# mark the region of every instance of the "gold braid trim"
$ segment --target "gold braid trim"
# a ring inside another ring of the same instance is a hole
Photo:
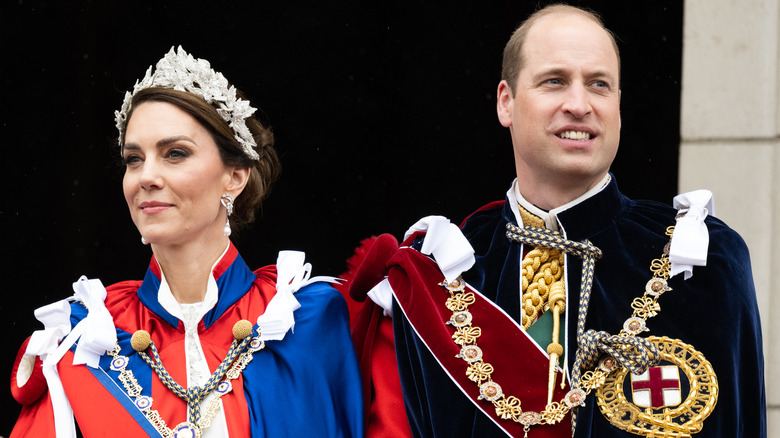
[[[561,281],[564,264],[564,254],[559,250],[542,247],[538,247],[531,250],[522,260],[521,269],[523,273],[522,282],[522,288],[523,292],[522,299],[523,306],[522,323],[523,328],[527,330],[546,309],[552,284]]]
[[[562,292],[564,291],[562,278],[565,258],[563,252],[558,249],[543,247],[538,247],[529,251],[521,262],[522,300],[523,313],[521,323],[526,331],[538,318],[545,311],[549,308],[550,292],[554,283],[561,283],[555,287]],[[530,226],[540,228],[545,228],[545,221],[518,205],[519,210],[524,226]]]

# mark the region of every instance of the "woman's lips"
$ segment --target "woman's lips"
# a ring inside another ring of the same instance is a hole
[[[140,204],[140,208],[143,213],[148,215],[155,214],[159,213],[171,207],[171,204],[153,201],[148,202],[144,202]]]

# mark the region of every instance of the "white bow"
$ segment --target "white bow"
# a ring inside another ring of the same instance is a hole
[[[57,347],[59,343],[70,331],[70,299],[65,299],[39,308],[34,311],[36,319],[43,323],[45,328],[34,332],[29,341],[25,354],[33,356],[40,356],[42,361],[42,371],[47,384],[53,407],[56,437],[76,437],[75,424],[71,408],[58,374],[56,365],[62,355],[57,356]]]
[[[116,342],[116,332],[112,317],[104,305],[106,291],[100,280],[89,280],[83,275],[73,286],[74,296],[36,309],[34,313],[37,319],[44,324],[44,329],[33,333],[24,354],[40,356],[42,360],[42,370],[51,396],[55,420],[56,437],[76,437],[75,426],[72,410],[59,377],[56,365],[78,339],[73,361],[73,365],[86,364],[94,368],[98,366],[100,357],[108,350],[113,349]],[[70,325],[70,305],[71,301],[82,301],[88,309],[88,315],[71,330]]]
[[[683,272],[685,281],[692,276],[693,266],[706,266],[709,238],[708,230],[704,221],[708,214],[715,216],[713,194],[707,190],[696,190],[678,195],[674,199],[673,204],[680,212],[678,216],[670,246],[669,259],[671,263],[671,277]]]
[[[305,253],[298,251],[280,251],[276,262],[277,272],[276,294],[268,304],[264,313],[258,317],[257,322],[261,332],[261,339],[265,341],[283,339],[288,330],[294,331],[294,311],[301,307],[294,295],[298,290],[314,282],[321,281],[333,283],[339,281],[335,277],[321,276],[310,278],[311,270],[311,263],[305,263]]]
[[[393,312],[392,311],[393,290],[387,278],[386,278],[374,286],[371,290],[367,292],[367,296],[376,304],[383,309],[383,315],[392,317]]]
[[[473,248],[458,227],[443,216],[428,216],[421,219],[416,223],[405,233],[404,241],[416,231],[427,231],[421,250],[422,254],[433,255],[446,280],[451,282],[474,265],[475,261]]]
[[[81,300],[88,309],[88,316],[78,323],[69,337],[78,334],[80,338],[74,356],[73,365],[86,364],[94,368],[98,367],[100,358],[108,351],[113,349],[117,341],[116,329],[113,323],[113,318],[105,306],[104,302],[107,293],[100,280],[87,278],[83,276],[73,284],[76,299]]]

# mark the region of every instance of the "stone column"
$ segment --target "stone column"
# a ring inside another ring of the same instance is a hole
[[[681,137],[679,179],[680,192],[701,188],[711,189],[715,196],[717,216],[741,234],[749,246],[762,321],[770,437],[780,435],[780,317],[780,264],[780,189],[780,129],[779,6],[780,0],[685,0],[681,118]]]

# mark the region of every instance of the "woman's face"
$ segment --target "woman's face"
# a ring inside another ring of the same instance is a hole
[[[227,167],[223,164],[217,147],[209,132],[194,118],[174,105],[163,102],[148,101],[140,104],[135,108],[127,125],[123,157],[126,167],[123,183],[123,191],[134,223],[147,242],[157,245],[178,245],[188,243],[225,240],[223,232],[227,211],[220,205],[221,194],[228,193],[236,197],[244,187],[248,173],[247,169]]]

